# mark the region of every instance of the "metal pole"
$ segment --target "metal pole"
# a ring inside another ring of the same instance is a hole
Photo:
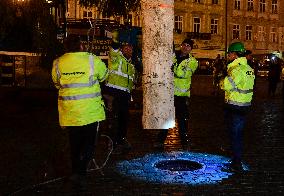
[[[63,14],[63,24],[64,38],[68,37],[67,36],[67,18],[66,17],[67,13],[67,9],[66,9],[68,4],[68,0],[63,0],[62,3],[63,3],[62,7],[64,16]]]
[[[228,0],[225,0],[225,59],[227,59],[227,52],[228,38]]]

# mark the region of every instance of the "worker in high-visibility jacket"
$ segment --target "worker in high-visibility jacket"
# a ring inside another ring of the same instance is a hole
[[[172,69],[174,73],[174,98],[175,112],[178,125],[178,128],[181,140],[182,145],[184,149],[188,150],[189,146],[190,146],[188,132],[189,123],[188,125],[189,117],[189,102],[191,83],[191,79],[193,74],[196,70],[198,66],[198,62],[190,53],[193,48],[194,42],[189,39],[185,39],[182,43],[179,51],[176,51],[174,57],[173,65]]]
[[[71,179],[80,182],[86,175],[88,163],[92,159],[93,155],[97,133],[99,126],[99,122],[105,120],[104,103],[102,99],[101,91],[99,82],[104,81],[108,75],[108,70],[106,66],[100,58],[88,52],[83,52],[83,48],[79,37],[75,35],[69,35],[64,42],[66,50],[65,54],[54,60],[52,70],[52,78],[56,88],[58,89],[58,102],[59,122],[61,127],[65,127],[69,132],[69,139],[71,151],[72,173]]]
[[[135,66],[132,64],[131,59],[133,51],[132,45],[128,43],[123,43],[118,49],[110,48],[108,65],[109,71],[109,75],[105,83],[105,93],[112,99],[109,99],[108,104],[109,112],[112,114],[113,118],[111,123],[113,131],[114,132],[112,137],[114,141],[114,149],[113,154],[120,154],[128,151],[131,149],[131,145],[127,139],[127,133],[129,113],[129,104],[131,100],[131,93],[134,86],[135,78]]]
[[[225,123],[227,126],[227,130],[230,136],[231,143],[232,157],[230,164],[226,165],[225,170],[231,172],[241,172],[244,170],[242,166],[242,136],[247,114],[250,108],[253,95],[253,90],[254,86],[255,78],[254,70],[248,64],[245,55],[246,50],[242,42],[235,42],[230,45],[228,49],[228,59],[227,72],[225,77],[221,80],[220,84],[221,88],[225,91],[225,100],[224,115]]]

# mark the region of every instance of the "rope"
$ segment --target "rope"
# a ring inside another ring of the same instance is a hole
[[[93,169],[89,169],[88,171],[100,170],[101,175],[105,175],[104,174],[102,171],[102,170],[105,166],[107,162],[108,161],[111,154],[113,150],[113,142],[111,138],[109,136],[102,134],[101,137],[105,137],[109,139],[110,148],[109,148],[110,150],[107,156],[105,161],[103,162],[102,166],[99,166],[96,162],[95,158],[92,159],[93,164],[94,162],[95,168]],[[98,121],[97,131],[97,135],[98,135],[99,129],[99,123]],[[99,137],[96,137],[95,146],[97,143],[97,138]]]
[[[105,135],[101,135],[101,137],[105,137],[109,139],[111,147],[109,152],[106,158],[106,159],[100,167],[96,162],[95,158],[92,159],[93,164],[94,162],[95,168],[93,169],[89,169],[88,171],[100,170],[101,175],[105,175],[104,174],[102,171],[102,170],[105,166],[107,162],[108,161],[111,154],[113,150],[113,142],[109,136]]]
[[[110,150],[106,158],[106,159],[100,167],[96,162],[95,158],[92,159],[90,163],[93,162],[95,166],[95,168],[93,169],[88,169],[87,172],[91,171],[100,170],[100,174],[103,175],[105,174],[102,171],[102,170],[106,165],[113,150],[113,142],[111,138],[109,136],[102,134],[101,137],[105,137],[109,139],[109,143],[110,147],[109,150]],[[60,177],[45,181],[38,184],[31,185],[20,189],[10,194],[10,196],[12,196],[27,190],[33,189],[37,187],[51,183],[53,183],[57,181],[59,181],[63,179],[67,178],[67,176],[62,176],[64,177]],[[97,132],[97,136],[98,136],[99,128],[99,123],[98,121]],[[99,138],[97,137],[96,136],[95,147]]]

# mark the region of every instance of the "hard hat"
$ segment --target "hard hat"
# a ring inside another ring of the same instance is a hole
[[[194,41],[190,39],[186,38],[188,39],[186,39],[181,43],[184,44],[189,44],[193,50]]]
[[[245,53],[246,51],[246,50],[243,43],[239,42],[235,42],[231,44],[228,49],[228,52],[236,52]]]
[[[115,42],[119,42],[119,31],[116,29],[112,31],[112,40]]]

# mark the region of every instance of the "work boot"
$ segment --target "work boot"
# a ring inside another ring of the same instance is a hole
[[[243,167],[241,162],[239,161],[237,162],[233,161],[230,163],[224,164],[224,166],[221,170],[224,172],[235,173],[243,173],[245,171]]]
[[[132,149],[131,145],[125,137],[123,138],[117,142],[115,143],[113,152],[111,153],[116,154],[121,154],[125,152],[127,152]]]

